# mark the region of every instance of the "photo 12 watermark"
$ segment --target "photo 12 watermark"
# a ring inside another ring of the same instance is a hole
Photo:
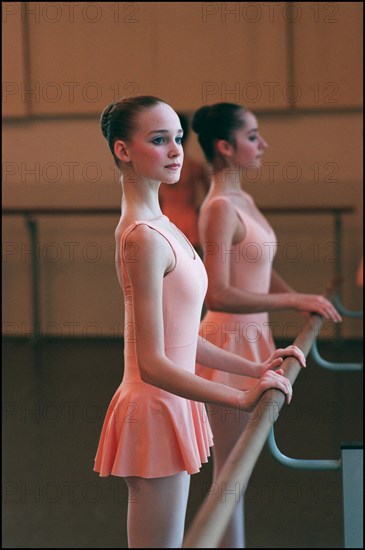
[[[340,22],[340,14],[341,2],[313,2],[309,3],[279,2],[202,2],[201,7],[201,21],[206,24],[219,22],[223,24],[233,23],[234,24],[253,24],[261,22],[270,23],[277,23],[281,22],[294,23],[304,20],[309,23],[314,23],[335,24]]]
[[[78,24],[85,23],[92,25],[102,21],[110,23],[125,24],[138,24],[141,20],[141,14],[143,10],[143,3],[133,2],[4,2],[2,9],[2,20],[3,24],[8,23],[13,17],[20,17],[22,22],[27,22],[31,24],[45,24],[54,25],[58,23]]]

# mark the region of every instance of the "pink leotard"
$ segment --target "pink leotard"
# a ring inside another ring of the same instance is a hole
[[[190,474],[198,472],[203,462],[207,462],[212,444],[212,434],[203,403],[193,401],[180,397],[142,381],[140,376],[135,349],[133,310],[133,294],[124,262],[133,260],[133,249],[125,249],[126,239],[138,225],[143,224],[158,232],[169,242],[175,257],[175,267],[163,279],[163,308],[165,351],[167,357],[179,368],[195,373],[197,342],[202,305],[207,287],[207,278],[205,268],[198,255],[191,246],[190,254],[184,249],[172,233],[149,222],[136,221],[124,230],[121,241],[122,272],[125,308],[124,373],[122,381],[110,403],[104,422],[96,455],[94,469],[102,476],[138,476],[149,478],[169,476],[185,470]]]
[[[255,293],[269,293],[273,259],[276,251],[276,237],[274,231],[265,219],[260,223],[237,205],[234,195],[228,196],[219,195],[203,203],[200,214],[200,222],[204,224],[204,218],[211,203],[216,200],[227,201],[233,205],[238,216],[245,227],[246,233],[243,240],[231,246],[221,243],[216,243],[220,248],[220,261],[230,262],[230,285],[239,289]],[[268,312],[244,314],[220,312],[208,310],[200,326],[200,333],[202,337],[222,348],[256,362],[264,361],[272,354],[275,348],[269,324]],[[229,386],[241,389],[247,389],[257,383],[257,380],[251,377],[236,375],[205,367],[197,364],[197,374],[207,379],[225,384]],[[254,207],[253,199],[246,193],[242,192],[248,202]]]

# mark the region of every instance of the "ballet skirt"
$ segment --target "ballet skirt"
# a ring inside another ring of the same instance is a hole
[[[203,403],[185,399],[143,381],[140,376],[133,332],[133,293],[123,259],[127,237],[133,237],[133,232],[141,223],[160,233],[169,243],[175,256],[175,267],[163,278],[163,310],[165,355],[179,368],[195,374],[197,343],[203,301],[207,287],[207,276],[203,263],[189,242],[190,252],[186,250],[171,232],[150,222],[136,221],[124,230],[120,241],[125,312],[124,371],[122,380],[109,405],[102,428],[95,459],[94,470],[102,477],[110,475],[152,478],[170,476],[182,471],[192,474],[197,473],[210,455],[210,448],[213,444],[212,433]]]

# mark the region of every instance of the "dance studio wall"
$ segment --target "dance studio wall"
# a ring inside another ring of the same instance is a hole
[[[291,214],[291,208],[305,206],[352,207],[354,212],[343,216],[342,254],[343,266],[342,302],[348,309],[361,309],[362,291],[356,284],[356,272],[362,252],[362,2],[303,3],[228,2],[108,2],[104,3],[6,2],[3,8],[3,208],[120,208],[121,190],[112,159],[97,122],[104,105],[120,97],[138,94],[157,94],[177,109],[191,115],[200,105],[226,101],[241,103],[257,115],[261,132],[269,144],[260,171],[244,174],[245,188],[262,208],[286,206],[286,214],[267,214],[277,234],[279,243],[274,265],[297,290],[321,293],[334,270],[333,215]],[[117,282],[114,263],[114,231],[119,215],[107,216],[38,216],[41,328],[44,334],[88,336],[123,334],[123,300]],[[3,334],[25,335],[31,330],[31,254],[24,218],[3,216]],[[295,313],[272,314],[278,337],[294,337],[302,320]],[[361,321],[346,319],[341,329],[344,336],[351,338],[361,336]],[[187,148],[191,155],[203,159],[193,134]],[[334,331],[328,326],[322,337],[333,337]]]

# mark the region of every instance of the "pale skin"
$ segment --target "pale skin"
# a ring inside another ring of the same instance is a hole
[[[253,293],[232,285],[229,261],[222,261],[221,250],[231,250],[232,246],[244,240],[246,236],[246,227],[237,214],[233,202],[265,228],[269,229],[267,221],[260,212],[241,190],[242,172],[250,166],[259,167],[267,144],[260,134],[256,118],[252,113],[242,112],[242,127],[234,132],[234,142],[219,140],[215,141],[216,158],[213,164],[213,178],[206,202],[215,197],[229,197],[230,200],[213,200],[206,208],[204,217],[200,221],[200,236],[204,252],[204,261],[208,276],[208,289],[206,299],[207,308],[212,311],[236,314],[246,314],[288,309],[294,309],[304,315],[315,312],[336,323],[342,319],[331,303],[324,296],[296,293],[273,268],[271,272],[269,293]],[[239,417],[226,415],[224,409],[216,410],[208,404],[208,412],[215,439],[214,452],[214,479],[216,480],[232,449],[250,420],[250,414],[243,414]],[[220,543],[221,548],[243,548],[245,536],[244,531],[244,503],[242,498],[237,505]]]
[[[144,381],[187,399],[220,404],[252,410],[264,391],[274,387],[284,392],[288,404],[291,400],[292,390],[289,380],[282,375],[283,371],[279,368],[285,356],[295,356],[303,367],[306,361],[300,349],[294,346],[276,351],[267,362],[257,364],[237,356],[198,338],[197,361],[206,366],[259,378],[257,385],[252,390],[242,391],[209,381],[176,367],[166,356],[164,350],[164,330],[162,310],[163,277],[174,268],[175,259],[171,248],[161,235],[145,226],[139,226],[133,232],[131,241],[138,252],[137,261],[126,262],[126,267],[133,290],[133,299],[137,358],[141,376]],[[123,214],[116,230],[116,262],[119,279],[121,281],[119,238],[124,229],[134,220],[153,221],[157,225],[171,232],[188,252],[192,253],[187,242],[162,213],[158,201],[158,188],[161,181],[172,184],[178,181],[180,170],[173,165],[182,165],[183,153],[179,140],[181,133],[179,120],[175,112],[168,105],[162,104],[139,114],[138,127],[129,143],[119,140],[115,144],[115,154],[126,166],[123,182]],[[146,273],[148,273],[148,284],[146,284]]]
[[[162,235],[145,225],[139,225],[127,236],[126,245],[134,247],[133,261],[128,261],[128,255],[124,254],[124,261],[132,289],[136,353],[141,377],[143,381],[187,399],[233,407],[248,411],[253,409],[264,392],[269,389],[276,388],[285,394],[286,402],[290,403],[292,396],[292,387],[280,366],[286,356],[295,356],[301,365],[305,367],[305,358],[301,350],[294,345],[274,352],[267,361],[257,364],[221,349],[198,337],[197,348],[197,361],[206,366],[225,370],[258,378],[257,384],[250,390],[242,391],[209,381],[179,368],[166,356],[164,347],[163,290],[164,277],[175,267],[175,256],[167,241]],[[175,112],[165,103],[138,113],[136,128],[129,141],[116,140],[114,151],[121,164],[123,179],[122,215],[115,232],[116,244],[116,267],[119,280],[122,287],[120,238],[125,229],[136,220],[149,221],[175,237],[188,254],[193,255],[191,247],[174,225],[161,212],[158,197],[159,182],[172,185],[179,180],[183,156],[180,122]],[[128,539],[129,547],[141,548],[145,547],[178,548],[182,543],[190,477],[185,470],[173,476],[155,478],[125,477],[131,497],[128,504]]]
[[[295,292],[276,271],[272,270],[270,292],[264,294],[248,292],[230,285],[229,262],[221,262],[219,246],[215,247],[210,246],[209,251],[205,255],[205,265],[207,270],[209,283],[206,299],[208,309],[215,311],[222,311],[230,313],[252,313],[277,310],[292,309],[301,312],[315,312],[334,322],[338,322],[343,319],[328,299],[321,295],[306,294]],[[267,222],[258,209],[248,205],[245,197],[241,190],[240,176],[242,168],[246,168],[250,165],[259,166],[267,144],[259,133],[256,117],[251,113],[245,113],[245,123],[242,129],[237,130],[235,134],[235,146],[224,140],[218,140],[216,144],[217,153],[224,161],[225,166],[215,172],[207,199],[218,196],[234,193],[234,201],[238,204],[252,216],[263,226],[267,226]],[[237,215],[233,205],[224,200],[212,202],[206,217],[206,224],[201,227],[203,248],[205,243],[225,243],[226,249],[243,240],[246,234],[246,228]]]

